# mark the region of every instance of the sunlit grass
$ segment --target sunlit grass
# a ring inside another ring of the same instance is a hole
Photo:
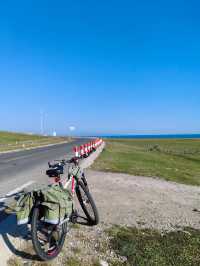
[[[168,266],[172,265],[177,266],[200,265],[200,256],[199,252],[200,244],[200,231],[193,229],[189,228],[185,228],[185,230],[181,231],[161,233],[155,230],[147,229],[139,229],[132,227],[125,227],[115,226],[110,229],[107,232],[111,238],[110,242],[112,247],[118,255],[128,258],[126,262],[122,264],[118,264],[118,266],[122,265],[127,266],[144,266],[148,265],[155,266]]]
[[[169,180],[187,184],[200,185],[200,140],[181,139],[183,140],[170,139],[106,139],[106,148],[93,166],[94,169],[106,171],[127,173],[142,176],[150,176],[163,178]]]
[[[59,137],[53,137],[37,135],[28,134],[16,133],[10,132],[6,132],[0,131],[0,151],[5,151],[17,149],[26,148],[30,148],[44,145],[53,143],[57,143],[68,140],[67,138]]]

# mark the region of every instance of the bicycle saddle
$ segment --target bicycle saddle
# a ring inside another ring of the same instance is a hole
[[[57,177],[64,173],[64,167],[62,165],[58,165],[54,167],[49,169],[46,171],[46,175],[48,175],[50,177]]]

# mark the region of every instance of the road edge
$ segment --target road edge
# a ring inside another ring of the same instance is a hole
[[[53,146],[57,145],[61,145],[63,144],[73,142],[71,141],[62,141],[64,142],[53,143],[45,145],[42,145],[34,147],[24,148],[12,150],[4,151],[0,151],[0,155],[3,154],[12,153],[24,151],[31,150],[33,150],[41,148]]]

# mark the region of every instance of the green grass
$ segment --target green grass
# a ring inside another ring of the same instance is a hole
[[[65,265],[68,266],[101,266],[101,264],[100,264],[98,259],[93,260],[90,262],[84,262],[78,258],[76,257],[72,257],[68,259],[67,260]]]
[[[127,173],[142,176],[150,176],[164,178],[164,179],[182,183],[196,185],[200,185],[200,139],[193,140],[191,139],[179,139],[181,140],[173,139],[106,139],[106,147],[93,166],[93,169],[106,171]]]
[[[118,255],[127,257],[127,262],[122,264],[114,264],[112,265],[139,266],[144,266],[148,265],[153,266],[181,266],[200,265],[200,231],[186,227],[184,231],[179,231],[162,234],[157,231],[149,229],[139,229],[128,227],[115,226],[110,229],[107,232],[111,238],[110,242],[111,246]]]
[[[72,257],[68,259],[66,263],[66,266],[81,266],[82,264],[82,263],[78,258]]]
[[[54,137],[35,135],[28,134],[16,133],[10,132],[0,131],[0,151],[12,150],[14,149],[27,148],[54,143],[58,143],[67,140],[67,138],[58,137]]]

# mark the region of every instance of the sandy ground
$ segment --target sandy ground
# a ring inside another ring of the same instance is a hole
[[[200,187],[184,185],[153,178],[145,177],[133,176],[125,174],[97,172],[98,171],[87,170],[86,172],[91,189],[100,213],[102,223],[132,225],[142,227],[154,228],[164,230],[171,230],[187,226],[199,229],[200,227]]]

